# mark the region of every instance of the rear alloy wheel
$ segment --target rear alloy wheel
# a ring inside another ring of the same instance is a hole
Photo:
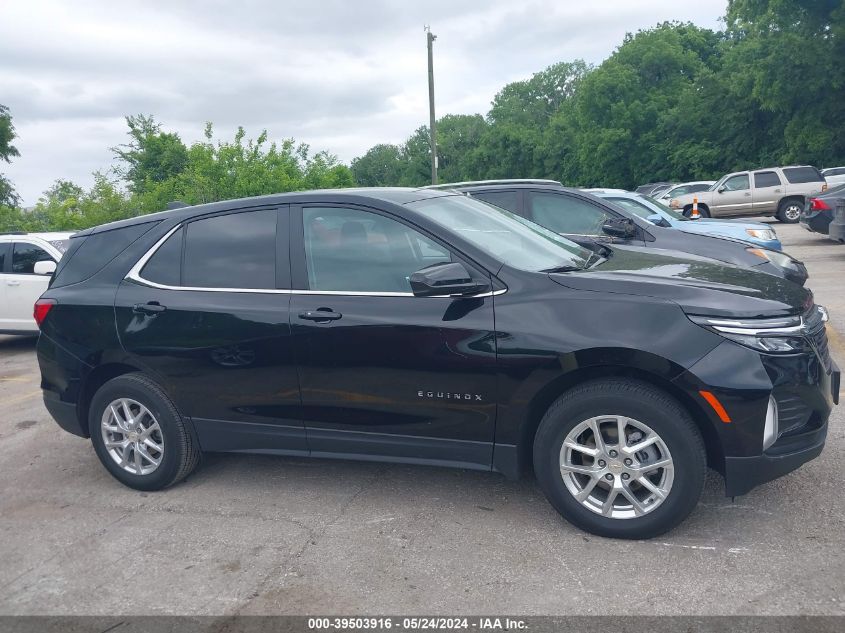
[[[548,499],[564,518],[582,529],[605,537],[639,539],[654,537],[673,528],[692,512],[703,490],[706,468],[706,453],[700,432],[687,411],[669,395],[647,383],[625,378],[608,378],[578,385],[561,396],[549,409],[541,421],[534,440],[534,466],[538,481]]]
[[[794,201],[784,201],[780,206],[777,215],[778,220],[785,223],[795,223],[799,221],[801,213],[803,209],[802,205],[798,202],[793,200]]]
[[[200,450],[180,413],[161,387],[143,374],[131,373],[114,378],[101,386],[92,399],[89,412],[89,426],[93,445],[100,460],[109,472],[124,485],[140,490],[158,490],[176,483],[191,473],[199,462]]]

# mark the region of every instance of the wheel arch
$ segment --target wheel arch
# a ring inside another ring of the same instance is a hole
[[[81,427],[87,430],[90,437],[89,414],[90,405],[94,395],[105,383],[119,376],[131,373],[143,373],[141,368],[122,362],[114,362],[97,366],[84,378],[77,405],[77,414]]]
[[[644,368],[619,365],[598,365],[583,368],[558,376],[539,390],[529,404],[527,419],[521,430],[517,453],[520,473],[532,466],[533,458],[533,445],[537,430],[544,414],[555,401],[567,391],[583,383],[604,378],[622,377],[650,384],[671,396],[689,413],[699,430],[704,441],[708,466],[724,474],[724,453],[717,433],[704,410],[703,405],[665,377]]]

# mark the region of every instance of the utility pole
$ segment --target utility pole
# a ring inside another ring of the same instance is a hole
[[[437,185],[437,162],[435,118],[434,91],[433,58],[433,43],[437,36],[431,32],[430,28],[427,24],[424,28],[427,35],[428,73],[429,100],[430,118],[430,138],[431,160],[431,179],[432,185]]]

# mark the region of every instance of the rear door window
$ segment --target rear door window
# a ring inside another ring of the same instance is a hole
[[[53,257],[42,248],[33,244],[22,242],[13,243],[11,272],[15,274],[34,274],[34,264],[40,261],[56,261]]]
[[[519,192],[514,190],[507,191],[483,192],[472,192],[471,196],[498,207],[519,214]]]
[[[798,167],[784,168],[783,172],[790,184],[797,184],[824,181],[824,179],[820,172],[814,167],[807,166],[809,167]]]
[[[782,184],[779,177],[775,171],[771,171],[754,172],[754,180],[755,188],[760,188],[778,186]]]
[[[182,285],[189,287],[243,289],[276,289],[276,228],[278,212],[274,208],[212,217],[191,222],[186,227],[182,276]]]

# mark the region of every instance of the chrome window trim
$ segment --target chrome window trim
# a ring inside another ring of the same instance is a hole
[[[360,296],[383,297],[417,297],[411,292],[332,291],[289,289],[235,288],[213,288],[207,287],[173,286],[153,282],[142,277],[140,273],[149,260],[164,243],[167,239],[185,225],[181,223],[171,229],[148,250],[129,271],[124,279],[132,281],[146,286],[164,290],[183,291],[267,294],[296,295]],[[473,295],[439,295],[419,298],[483,298],[501,295],[507,292],[507,288]]]

